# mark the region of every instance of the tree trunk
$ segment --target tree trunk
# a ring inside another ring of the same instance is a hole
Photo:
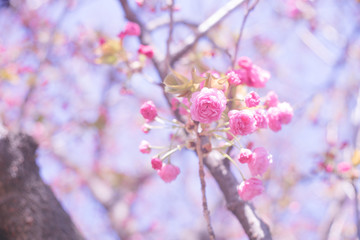
[[[49,187],[42,180],[39,174],[39,170],[35,161],[37,144],[30,136],[21,133],[17,134],[8,134],[0,138],[0,240],[76,240],[83,239],[71,220],[69,216],[63,209],[61,205]]]

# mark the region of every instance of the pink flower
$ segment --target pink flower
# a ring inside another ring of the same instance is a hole
[[[272,107],[268,109],[267,113],[268,125],[270,129],[276,132],[281,130],[282,126],[281,128],[280,116],[280,112],[278,108],[276,107]]]
[[[152,101],[148,101],[144,103],[143,103],[140,109],[140,112],[145,119],[149,122],[153,121],[157,115],[157,110],[153,102]]]
[[[256,129],[256,121],[254,117],[253,112],[249,110],[244,110],[240,111],[236,110],[233,110],[228,113],[229,119],[229,123],[231,132],[235,135],[247,135],[253,133]]]
[[[126,36],[128,35],[131,36],[138,36],[142,33],[141,32],[140,26],[136,23],[132,22],[128,22],[125,27],[124,31],[121,32],[118,36],[118,37],[122,39]]]
[[[151,152],[151,150],[149,142],[148,142],[144,140],[142,140],[139,146],[139,149],[141,153],[147,154]]]
[[[235,72],[233,69],[233,71],[229,71],[226,75],[227,75],[229,84],[235,86],[240,85],[242,82],[239,75],[236,70]]]
[[[224,93],[220,90],[212,88],[208,88],[204,87],[200,92],[194,92],[190,100],[192,104],[190,108],[191,118],[196,121],[203,123],[210,123],[219,120],[223,111],[225,110],[227,101]]]
[[[254,112],[254,117],[256,121],[256,127],[259,128],[267,128],[268,124],[268,121],[265,114],[264,110],[258,109]]]
[[[288,103],[284,102],[279,104],[278,103],[277,107],[272,107],[268,109],[267,115],[269,128],[274,131],[278,131],[282,129],[281,125],[290,123],[291,120],[293,116],[293,109]]]
[[[280,113],[279,115],[279,119],[282,124],[286,124],[290,123],[291,120],[293,116],[293,110],[289,103],[285,102],[283,102],[277,105],[278,108]]]
[[[260,179],[255,178],[251,178],[247,180],[242,182],[238,187],[238,193],[241,198],[246,201],[248,201],[259,195],[263,193],[264,189],[264,188]]]
[[[242,148],[240,151],[240,153],[238,159],[240,163],[248,163],[252,161],[253,160],[253,156],[252,151],[248,149]]]
[[[249,162],[248,161],[248,166],[252,175],[252,176],[263,175],[266,171],[268,169],[269,165],[272,161],[272,155],[271,155],[267,152],[265,148],[261,147],[257,147],[259,148],[255,148],[253,152],[253,160]]]
[[[265,105],[268,107],[276,107],[278,104],[278,98],[277,94],[273,91],[272,91],[268,92],[268,93],[265,98]]]
[[[245,98],[245,102],[247,107],[256,107],[260,102],[260,97],[256,92],[252,91],[248,93]]]
[[[138,50],[138,53],[142,54],[148,57],[148,58],[152,58],[154,56],[154,52],[152,46],[142,45],[141,44]]]
[[[177,167],[171,164],[163,164],[161,169],[157,172],[158,174],[164,182],[168,183],[176,179],[176,178],[180,172],[180,169]]]
[[[351,164],[348,162],[343,162],[345,161],[338,163],[337,168],[339,172],[344,173],[348,171],[352,168]]]
[[[270,73],[267,71],[262,69],[256,65],[253,65],[251,69],[249,74],[250,78],[250,82],[248,84],[249,86],[259,88],[265,87],[266,82],[270,79]]]
[[[162,161],[158,158],[155,157],[151,159],[151,164],[153,169],[157,170],[161,170],[163,162],[162,164]]]
[[[247,69],[251,69],[252,67],[252,62],[250,58],[245,56],[241,56],[243,57],[240,57],[238,61],[238,65],[242,68]]]

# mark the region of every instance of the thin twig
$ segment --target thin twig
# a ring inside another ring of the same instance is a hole
[[[198,156],[199,162],[199,175],[201,184],[202,200],[203,212],[205,219],[207,223],[207,229],[211,240],[215,240],[215,235],[212,226],[211,227],[210,213],[208,209],[208,205],[207,202],[205,188],[206,190],[206,183],[204,177],[205,177],[204,166],[204,162],[203,153],[201,148],[201,144],[202,144],[201,138],[198,132],[198,124],[196,127],[197,140],[196,141],[196,151]]]
[[[170,1],[168,5],[169,9],[169,15],[170,19],[169,26],[169,33],[166,46],[166,53],[165,64],[168,68],[169,64],[170,56],[170,47],[172,40],[172,36],[174,28],[174,8],[175,0],[168,0]]]
[[[236,61],[239,48],[241,39],[243,34],[244,28],[249,15],[251,11],[253,11],[257,4],[258,4],[259,0],[255,0],[255,1],[249,8],[248,6],[242,22],[242,23],[240,27],[240,31],[237,39],[235,47],[235,52],[232,61],[232,68],[236,67],[235,66],[235,63]],[[251,0],[248,0],[247,4],[247,6],[250,1]]]
[[[174,66],[175,63],[190,50],[193,48],[193,47],[198,41],[201,38],[210,30],[215,26],[233,11],[243,3],[246,1],[244,0],[231,0],[208,18],[202,23],[198,26],[196,34],[192,35],[185,39],[185,44],[178,49],[172,56],[170,63],[170,66]]]
[[[146,25],[146,29],[150,32],[154,31],[160,28],[167,26],[170,22],[169,16],[163,16],[148,22]],[[184,25],[188,27],[193,29],[198,27],[198,24],[195,23],[178,17],[178,18],[174,16],[174,21],[173,19],[174,25]]]

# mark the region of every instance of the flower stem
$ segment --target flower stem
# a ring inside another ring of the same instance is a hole
[[[230,157],[227,153],[221,152],[222,155],[233,163],[238,170],[244,182],[246,179],[243,174],[241,170],[234,160],[233,161],[232,157]]]
[[[197,139],[196,142],[196,150],[199,160],[199,174],[201,186],[202,198],[203,213],[206,221],[207,223],[207,229],[211,240],[215,240],[215,235],[212,226],[211,227],[210,213],[208,209],[208,205],[207,202],[205,188],[206,190],[205,174],[204,170],[203,153],[201,149],[201,140],[200,136],[198,132],[198,127],[199,125],[197,123],[196,128]]]

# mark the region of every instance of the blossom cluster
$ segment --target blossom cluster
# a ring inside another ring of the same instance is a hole
[[[152,46],[139,44],[138,52],[138,60],[134,61],[130,63],[129,54],[126,50],[123,45],[125,38],[133,36],[141,36],[141,28],[137,23],[133,22],[128,22],[125,26],[123,30],[119,33],[117,39],[110,39],[100,38],[99,41],[100,46],[96,51],[96,53],[99,57],[95,61],[96,63],[101,64],[108,64],[113,65],[117,64],[121,62],[127,62],[131,66],[136,67],[140,65],[142,61],[143,61],[147,58],[153,58],[154,54],[154,50],[153,50]]]
[[[272,91],[262,98],[254,89],[248,92],[248,88],[263,88],[270,77],[270,73],[256,65],[247,57],[241,57],[238,61],[238,66],[224,74],[211,71],[201,74],[199,77],[193,69],[191,79],[173,71],[164,81],[166,91],[178,96],[171,99],[171,110],[178,115],[178,120],[166,121],[158,116],[157,110],[153,102],[147,101],[141,106],[140,111],[146,122],[142,128],[143,132],[147,133],[153,128],[159,128],[151,123],[155,121],[165,125],[169,124],[172,128],[184,129],[183,138],[176,147],[152,157],[151,165],[165,182],[171,182],[179,175],[180,169],[167,160],[172,153],[185,147],[193,150],[196,140],[195,135],[200,134],[211,139],[206,148],[205,154],[216,149],[237,166],[242,176],[241,170],[238,164],[247,164],[251,176],[248,180],[243,177],[243,181],[238,187],[239,196],[246,201],[250,200],[264,191],[261,179],[272,162],[272,156],[264,147],[257,147],[253,149],[241,147],[240,138],[267,128],[275,132],[280,131],[284,125],[289,124],[293,116],[293,110],[288,102],[280,102],[276,93]],[[234,146],[239,151],[237,161],[224,152],[230,146]],[[156,148],[143,141],[140,146],[140,152],[145,153],[150,153],[151,149]]]

